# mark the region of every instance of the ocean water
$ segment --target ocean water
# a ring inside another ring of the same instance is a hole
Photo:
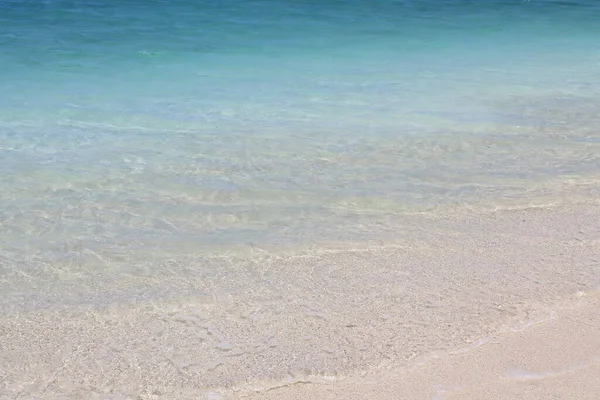
[[[598,276],[592,245],[575,251],[568,245],[573,237],[588,241],[597,230],[592,219],[578,214],[555,217],[560,230],[531,228],[511,220],[472,218],[458,227],[451,222],[458,213],[597,199],[600,173],[600,3],[591,0],[0,0],[0,330],[6,334],[0,354],[14,368],[2,375],[15,396],[55,398],[42,390],[85,398],[127,398],[139,387],[159,387],[165,398],[200,398],[194,388],[223,388],[239,382],[285,378],[301,382],[317,369],[329,377],[394,359],[405,360],[453,345],[472,343],[510,316],[530,313],[523,304],[510,309],[516,300],[591,288]],[[391,253],[336,253],[333,249],[367,248],[392,245]],[[558,256],[549,253],[542,239],[553,240]],[[515,250],[497,255],[498,243]],[[133,376],[133,363],[146,375]],[[536,219],[541,227],[551,217]]]
[[[452,1],[417,0],[335,1],[110,1],[6,0],[0,1],[0,218],[3,261],[18,267],[34,255],[41,263],[54,263],[91,250],[107,263],[131,256],[170,257],[258,243],[289,245],[363,239],[383,234],[377,227],[397,214],[456,204],[477,204],[533,196],[540,186],[598,173],[598,126],[600,46],[598,42],[600,8],[595,1],[508,0]]]

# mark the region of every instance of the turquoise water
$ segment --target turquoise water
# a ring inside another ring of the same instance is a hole
[[[404,213],[458,205],[523,201],[550,194],[565,182],[591,179],[599,170],[600,74],[600,4],[594,0],[410,1],[377,0],[319,1],[248,0],[210,1],[110,1],[0,0],[0,260],[5,270],[63,264],[103,268],[204,253],[242,245],[289,245],[373,239],[391,232],[383,226]]]
[[[487,210],[600,199],[600,3],[596,0],[160,0],[0,0],[0,333],[0,371],[6,396],[24,398],[116,398],[212,399],[244,387],[252,392],[308,382],[321,373],[325,382],[376,368],[403,367],[421,357],[475,343],[517,320],[536,321],[535,305],[555,296],[598,287],[595,211],[501,213],[486,217]]]

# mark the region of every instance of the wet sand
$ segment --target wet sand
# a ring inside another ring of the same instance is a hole
[[[239,396],[245,399],[280,400],[313,399],[390,399],[441,400],[482,399],[493,400],[524,399],[528,400],[557,399],[597,399],[600,392],[600,292],[585,293],[581,292],[555,306],[554,311],[544,319],[523,327],[506,330],[493,335],[478,346],[443,354],[432,354],[408,367],[396,370],[369,371],[362,376],[330,384],[298,383],[283,386],[264,392]]]
[[[251,256],[179,260],[153,269],[107,276],[80,273],[52,281],[48,271],[3,274],[0,314],[0,398],[87,399],[120,399],[319,398],[493,399],[498,398],[589,398],[596,393],[600,336],[597,309],[600,274],[600,205],[585,204],[452,214],[408,216],[395,227],[398,238],[394,243],[342,246],[337,249],[311,249],[281,254],[272,249],[257,249]]]

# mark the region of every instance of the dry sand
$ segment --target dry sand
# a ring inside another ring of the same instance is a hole
[[[222,398],[291,399],[370,398],[393,399],[597,398],[600,339],[597,290],[600,286],[600,205],[579,205],[438,216],[406,216],[397,232],[398,241],[381,245],[289,253],[257,252],[250,257],[178,260],[150,270],[112,271],[108,274],[62,271],[59,278],[47,271],[2,271],[0,311],[0,399],[217,399]],[[472,349],[456,354],[457,349]]]

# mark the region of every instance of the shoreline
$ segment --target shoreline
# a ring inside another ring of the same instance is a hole
[[[483,215],[465,214],[440,218],[417,217],[401,234],[397,247],[329,251],[280,256],[267,252],[252,259],[223,259],[212,265],[174,265],[172,270],[154,271],[144,276],[116,277],[112,293],[99,282],[75,295],[67,292],[68,284],[56,292],[56,297],[73,295],[74,301],[55,308],[40,303],[40,307],[20,310],[3,307],[0,311],[0,365],[11,366],[0,374],[7,385],[0,392],[0,398],[26,397],[123,398],[139,396],[150,399],[219,398],[241,394],[240,389],[259,382],[272,382],[274,387],[292,378],[301,381],[311,376],[319,376],[334,390],[357,374],[377,368],[398,370],[429,354],[465,347],[530,317],[552,311],[548,306],[555,298],[600,289],[600,206],[594,203],[574,206],[503,211]],[[133,288],[136,294],[124,300],[113,294]]]
[[[374,398],[385,400],[389,399],[442,400],[479,399],[497,400],[518,398],[528,400],[553,398],[558,399],[596,399],[600,388],[600,382],[597,378],[600,370],[600,315],[597,311],[600,306],[600,290],[587,293],[579,292],[558,303],[554,311],[544,318],[522,326],[496,333],[482,342],[466,348],[443,354],[432,354],[407,367],[394,370],[381,370],[369,371],[361,375],[328,384],[321,380],[288,383],[266,390],[235,395],[230,398],[265,400],[357,399]]]
[[[313,243],[279,244],[254,243],[205,252],[203,248],[195,254],[181,253],[179,257],[133,260],[125,267],[123,262],[112,264],[110,257],[105,260],[96,252],[82,253],[85,259],[51,265],[44,258],[30,257],[27,262],[11,263],[11,258],[1,259],[6,266],[0,273],[0,291],[10,294],[0,301],[0,313],[15,311],[33,311],[37,308],[57,308],[88,305],[102,307],[117,303],[122,304],[153,301],[159,299],[170,301],[182,296],[194,295],[195,289],[188,293],[182,292],[180,286],[174,292],[164,292],[165,285],[157,285],[156,281],[184,276],[194,278],[210,269],[217,269],[234,264],[292,262],[301,258],[308,259],[346,253],[364,255],[373,252],[398,251],[402,249],[426,248],[428,242],[438,246],[439,236],[447,229],[453,230],[461,224],[476,224],[480,221],[509,220],[519,214],[536,215],[549,213],[572,214],[600,213],[600,200],[594,196],[594,191],[588,190],[585,196],[576,191],[570,196],[552,201],[539,198],[530,203],[508,202],[504,204],[487,204],[477,207],[466,205],[402,213],[388,221],[380,238],[368,238],[358,241],[344,239]],[[64,288],[51,286],[47,282],[63,284]],[[578,234],[571,230],[572,235]]]

